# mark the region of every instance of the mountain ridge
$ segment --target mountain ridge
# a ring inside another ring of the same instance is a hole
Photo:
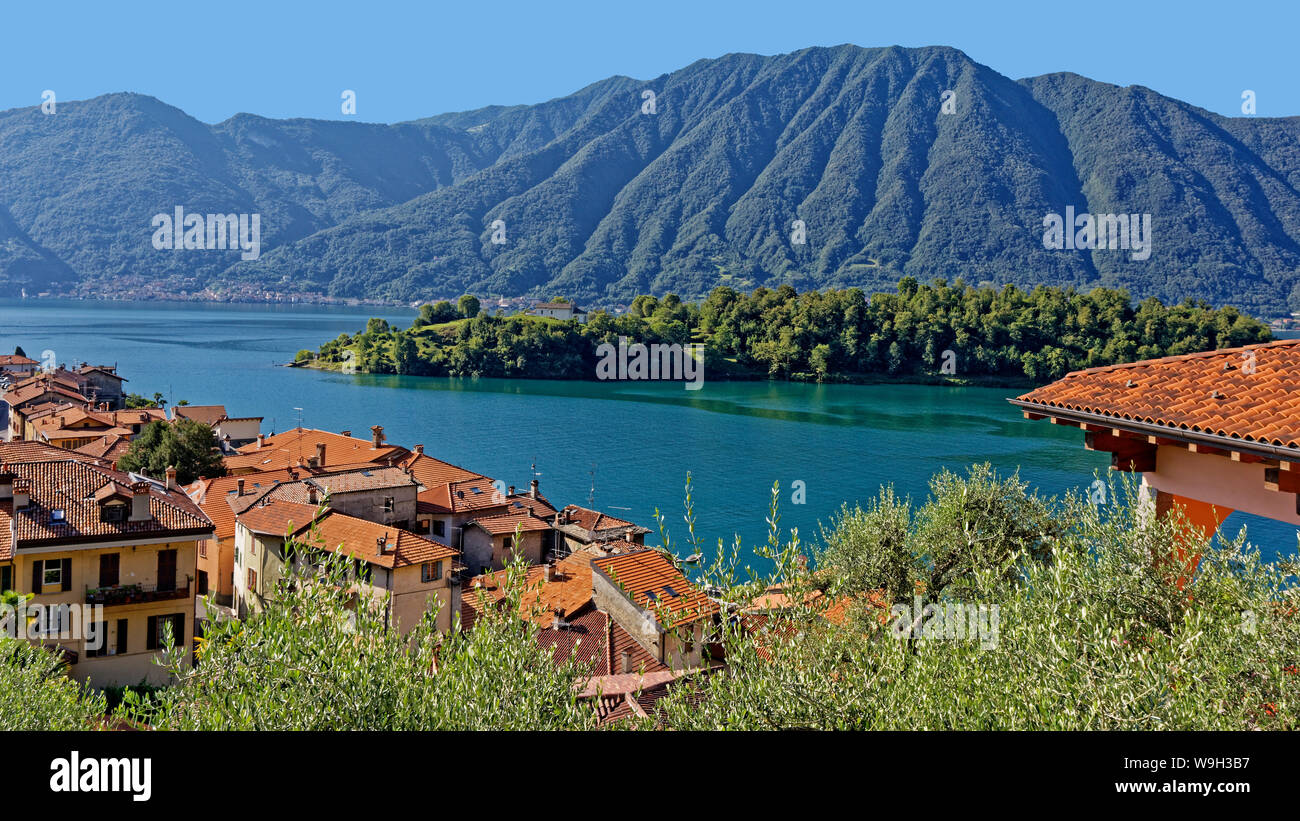
[[[209,126],[154,98],[129,92],[61,104],[53,117],[36,107],[0,112],[0,206],[31,246],[0,236],[0,284],[94,293],[122,286],[233,298],[266,292],[410,302],[458,295],[567,296],[597,303],[625,302],[642,292],[701,297],[716,285],[890,288],[902,275],[999,283],[1125,287],[1137,298],[1198,299],[1280,314],[1300,273],[1300,118],[1224,117],[1137,85],[1116,86],[1066,71],[1013,80],[948,46],[863,48],[843,44],[770,56],[736,53],[703,60],[645,81],[615,75],[543,103],[485,107],[390,124],[300,118],[277,120],[241,113]],[[178,205],[189,211],[260,212],[263,229],[260,259],[241,262],[237,251],[161,252],[150,247],[149,217]],[[1058,251],[1043,247],[1043,217],[1071,206],[1079,213],[1152,214],[1152,254],[1141,262],[1118,250]],[[796,219],[803,222],[805,243],[794,242]],[[951,90],[953,114],[942,108]]]

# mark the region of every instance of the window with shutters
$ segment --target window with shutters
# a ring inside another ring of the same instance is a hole
[[[442,562],[438,561],[431,563],[424,563],[421,568],[422,576],[422,582],[426,583],[437,582],[442,578]]]
[[[99,587],[114,587],[118,585],[120,576],[120,554],[115,553],[111,554],[101,554],[100,558],[99,577]]]
[[[8,565],[0,566],[0,591],[13,590],[13,579],[12,566]]]
[[[128,619],[123,618],[117,620],[117,634],[116,641],[117,655],[126,654],[128,651]]]
[[[85,653],[88,658],[100,657],[108,655],[108,621],[103,621],[90,624],[90,631],[85,640]]]
[[[184,642],[185,617],[183,613],[148,617],[148,644],[147,649],[152,650],[159,649],[165,646],[165,640],[169,625],[174,646],[182,646]]]
[[[62,569],[62,564],[57,561],[45,561],[42,578],[43,586],[62,585],[63,580]]]
[[[256,571],[250,568],[247,572],[247,587],[250,592],[256,592],[257,586],[257,575]]]

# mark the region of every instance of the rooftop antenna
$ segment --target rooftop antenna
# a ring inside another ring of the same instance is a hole
[[[302,454],[302,441],[303,437],[300,435],[296,438],[297,458],[298,464],[302,464],[303,459]],[[295,407],[294,410],[298,412],[298,431],[301,432],[303,425],[303,408]]]
[[[588,505],[589,509],[594,509],[595,483],[595,473],[597,464],[593,462],[589,473],[591,477],[591,485],[588,500]]]

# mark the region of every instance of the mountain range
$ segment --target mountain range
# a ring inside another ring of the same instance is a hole
[[[771,56],[733,54],[697,62],[649,81],[613,76],[567,96],[535,105],[495,106],[392,125],[240,115],[210,126],[152,97],[126,93],[60,104],[52,115],[37,106],[0,112],[0,288],[88,295],[198,295],[226,299],[273,293],[410,302],[458,296],[564,296],[596,304],[625,302],[641,292],[698,298],[717,285],[890,290],[902,275],[1006,284],[1125,287],[1135,298],[1202,299],[1272,316],[1284,311],[1300,276],[1300,118],[1224,117],[1138,86],[1119,87],[1063,72],[1014,81],[948,47],[868,48],[844,45]],[[180,206],[188,213],[260,214],[261,256],[244,261],[237,250],[158,250],[153,219]],[[1151,215],[1151,254],[1044,247],[1045,216],[1074,213]]]

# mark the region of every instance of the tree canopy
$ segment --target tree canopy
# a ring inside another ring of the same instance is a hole
[[[149,423],[131,443],[128,450],[118,459],[118,467],[122,470],[144,473],[154,478],[162,478],[168,466],[176,467],[178,483],[187,484],[201,478],[210,478],[225,475],[225,468],[216,436],[211,427],[196,420],[182,418],[170,423],[160,420]]]

